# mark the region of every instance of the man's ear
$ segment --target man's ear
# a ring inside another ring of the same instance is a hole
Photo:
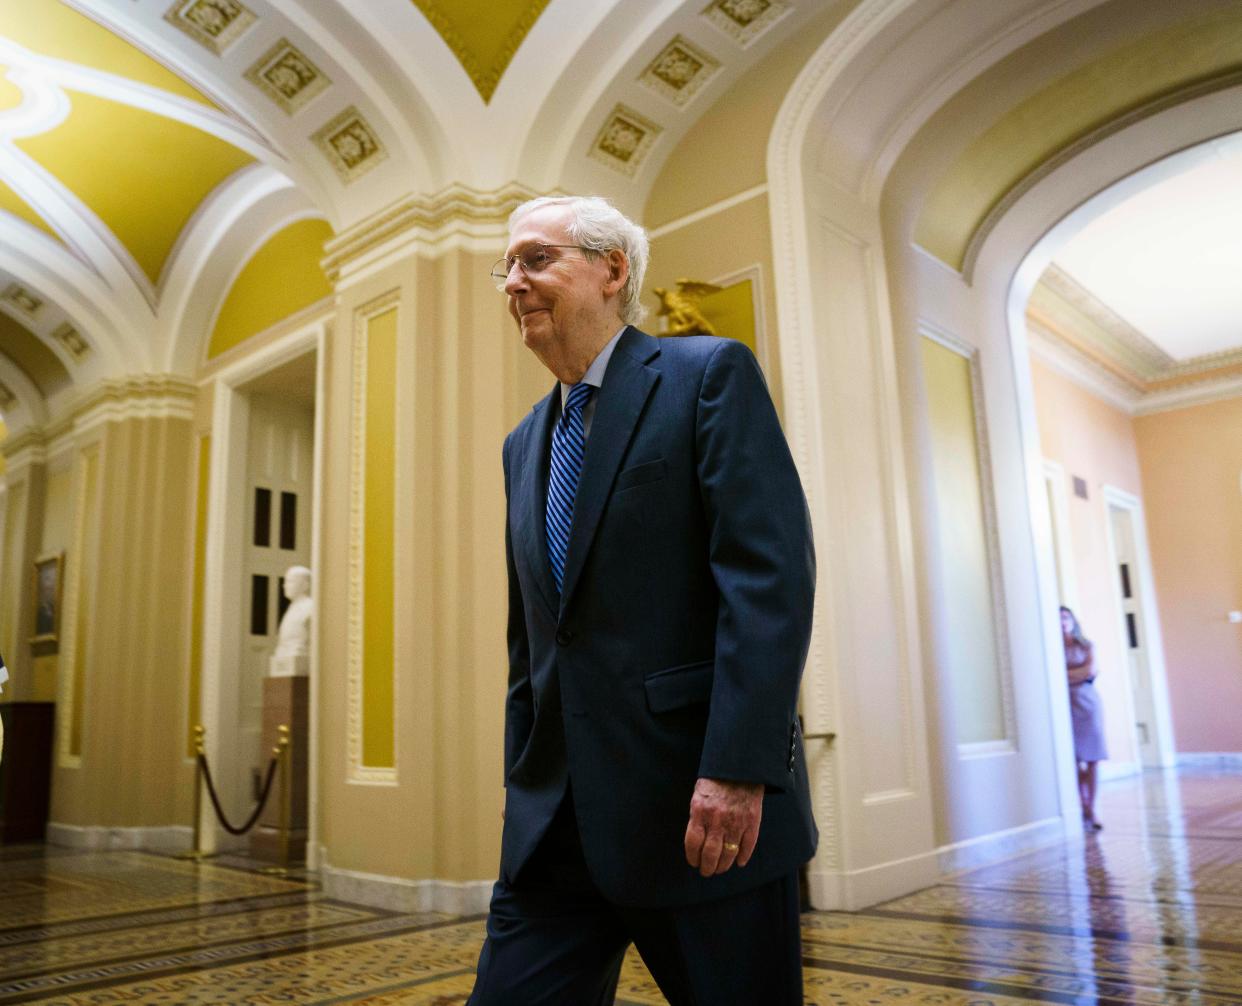
[[[605,261],[608,267],[608,277],[605,283],[604,290],[605,294],[609,296],[617,295],[629,277],[629,268],[627,256],[619,249],[611,249],[607,254]]]

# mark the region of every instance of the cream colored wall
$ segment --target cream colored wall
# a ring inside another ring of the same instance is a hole
[[[448,251],[436,259],[403,258],[342,291],[328,348],[327,457],[324,483],[321,587],[321,841],[332,868],[408,879],[475,880],[495,877],[501,824],[503,707],[507,673],[505,630],[504,498],[500,452],[504,436],[553,382],[523,346],[487,273],[496,252]],[[350,780],[348,694],[350,577],[347,559],[350,533],[351,357],[356,312],[390,294],[398,307],[396,514],[392,547],[396,560],[395,623],[396,783],[368,784]]]
[[[66,558],[80,565],[76,605],[67,598],[64,618],[80,617],[79,654],[67,654],[63,621],[61,656],[65,679],[75,658],[82,660],[76,694],[67,694],[68,680],[59,682],[58,724],[51,821],[61,825],[103,827],[189,826],[193,771],[185,755],[184,725],[186,700],[185,623],[189,587],[194,449],[191,422],[182,418],[130,418],[98,427],[75,445],[73,489],[75,500],[66,537],[83,551]],[[72,757],[64,735],[73,705],[81,705],[81,757]],[[96,493],[80,491],[85,466],[79,460],[92,449],[100,452]]]
[[[1242,705],[1242,625],[1227,622],[1228,610],[1242,610],[1242,397],[1135,418],[1134,433],[1145,492],[1147,527],[1158,594],[1177,749],[1182,752],[1237,752],[1242,750],[1235,713]]]
[[[1100,400],[1032,357],[1031,368],[1042,455],[1064,467],[1074,571],[1080,598],[1077,614],[1085,634],[1095,642],[1098,690],[1102,699],[1111,762],[1136,762],[1138,758],[1129,709],[1128,661],[1123,648],[1117,593],[1117,574],[1109,554],[1108,537],[1109,507],[1102,490],[1109,485],[1143,499],[1146,480],[1140,477],[1139,457],[1132,417]],[[1073,495],[1072,478],[1078,476],[1088,483],[1088,500]],[[1162,605],[1167,593],[1156,583]]]

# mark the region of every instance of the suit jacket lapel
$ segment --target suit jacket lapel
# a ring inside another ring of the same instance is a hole
[[[574,505],[574,513],[563,578],[562,607],[572,594],[588,553],[618,469],[649,395],[659,377],[659,372],[645,365],[660,352],[658,340],[630,326],[620,339],[610,360],[599,392]]]
[[[521,542],[543,598],[551,613],[556,614],[560,603],[547,554],[546,537],[546,502],[552,429],[560,415],[559,384],[536,407],[536,412],[520,462],[522,467],[516,498],[519,504],[514,515],[520,523],[514,529],[514,540]]]

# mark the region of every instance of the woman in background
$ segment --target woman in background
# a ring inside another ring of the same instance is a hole
[[[1070,704],[1080,797],[1084,824],[1088,830],[1099,831],[1103,827],[1095,818],[1094,807],[1097,785],[1097,762],[1108,757],[1104,734],[1102,706],[1094,685],[1095,673],[1092,643],[1084,636],[1076,618],[1069,608],[1061,606],[1060,614],[1070,695]]]

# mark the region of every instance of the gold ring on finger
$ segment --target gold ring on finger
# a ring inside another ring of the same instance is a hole
[[[736,853],[740,848],[739,843],[728,842],[724,842],[723,845],[724,850]]]

